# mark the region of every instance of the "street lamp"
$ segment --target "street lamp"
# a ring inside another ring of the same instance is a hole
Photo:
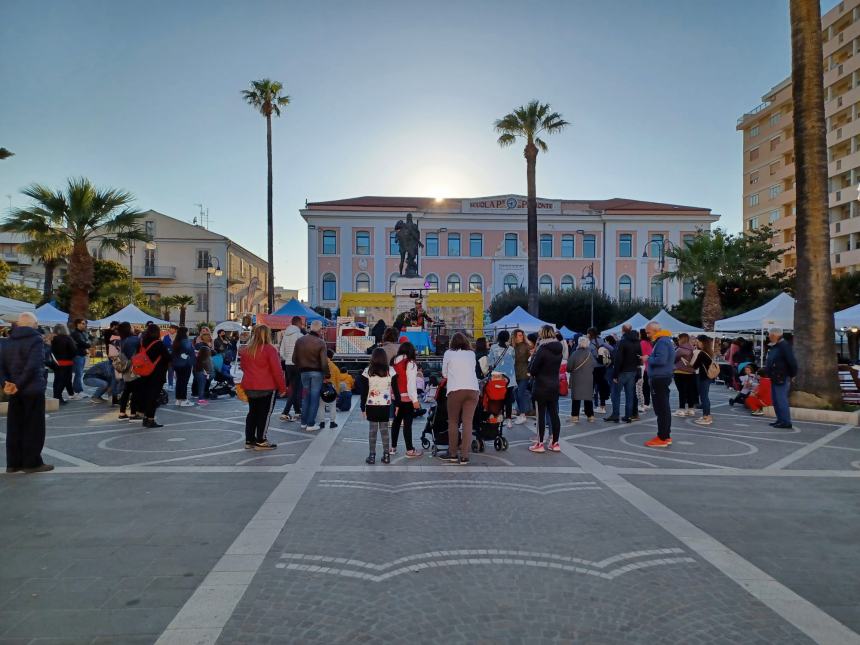
[[[594,268],[594,264],[592,263],[582,269],[581,282],[588,280],[589,284],[590,292],[590,327],[594,327],[594,301],[595,279],[593,272]]]
[[[210,323],[210,295],[209,297],[210,289],[210,276],[221,277],[223,274],[218,258],[210,256],[206,270],[206,324]]]
[[[129,294],[130,304],[133,304],[134,298],[134,287],[133,264],[133,259],[135,248],[135,241],[133,240],[127,243],[129,253],[130,289]],[[157,243],[151,240],[145,243],[146,250],[155,250],[157,247]]]
[[[648,247],[653,244],[659,244],[659,247],[657,251],[657,259],[659,268],[661,273],[664,273],[667,261],[666,258],[666,250],[676,250],[678,247],[671,240],[664,238],[659,241],[653,240],[646,242],[642,255],[643,259],[649,259]],[[665,294],[663,294],[663,286],[661,283],[661,296],[663,296],[663,305],[665,302]]]

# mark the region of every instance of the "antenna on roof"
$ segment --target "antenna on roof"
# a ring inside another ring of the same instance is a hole
[[[195,203],[194,205],[199,207],[199,225],[204,228],[208,230],[209,222],[210,222],[209,215],[209,209],[201,203]],[[198,225],[198,219],[196,216],[193,221],[194,225]]]

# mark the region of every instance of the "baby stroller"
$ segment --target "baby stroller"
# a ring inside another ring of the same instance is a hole
[[[475,432],[475,438],[473,442],[473,450],[484,452],[484,442],[492,440],[496,451],[508,450],[508,441],[503,435],[503,428],[505,405],[509,383],[509,379],[504,374],[493,373],[484,382],[474,424]]]
[[[213,356],[213,367],[215,368],[208,394],[208,399],[216,399],[220,396],[228,396],[232,398],[236,397],[236,393],[234,380],[230,373],[230,364],[224,360],[220,354]]]
[[[447,394],[446,382],[443,378],[435,390],[434,402],[427,415],[427,421],[421,435],[421,445],[426,450],[432,448],[431,454],[435,457],[441,447],[448,447],[448,433]]]

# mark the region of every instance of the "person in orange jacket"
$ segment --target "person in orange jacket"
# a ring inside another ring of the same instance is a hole
[[[760,369],[758,373],[759,380],[756,389],[745,399],[744,404],[750,409],[752,414],[756,416],[761,416],[764,414],[763,407],[772,406],[771,381],[765,369]]]

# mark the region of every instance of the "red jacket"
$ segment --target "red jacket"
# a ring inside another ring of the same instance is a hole
[[[247,352],[247,348],[243,348],[240,354],[240,364],[243,374],[241,384],[245,390],[271,390],[279,392],[286,392],[286,383],[284,374],[277,349],[272,345],[266,345],[253,356]]]

